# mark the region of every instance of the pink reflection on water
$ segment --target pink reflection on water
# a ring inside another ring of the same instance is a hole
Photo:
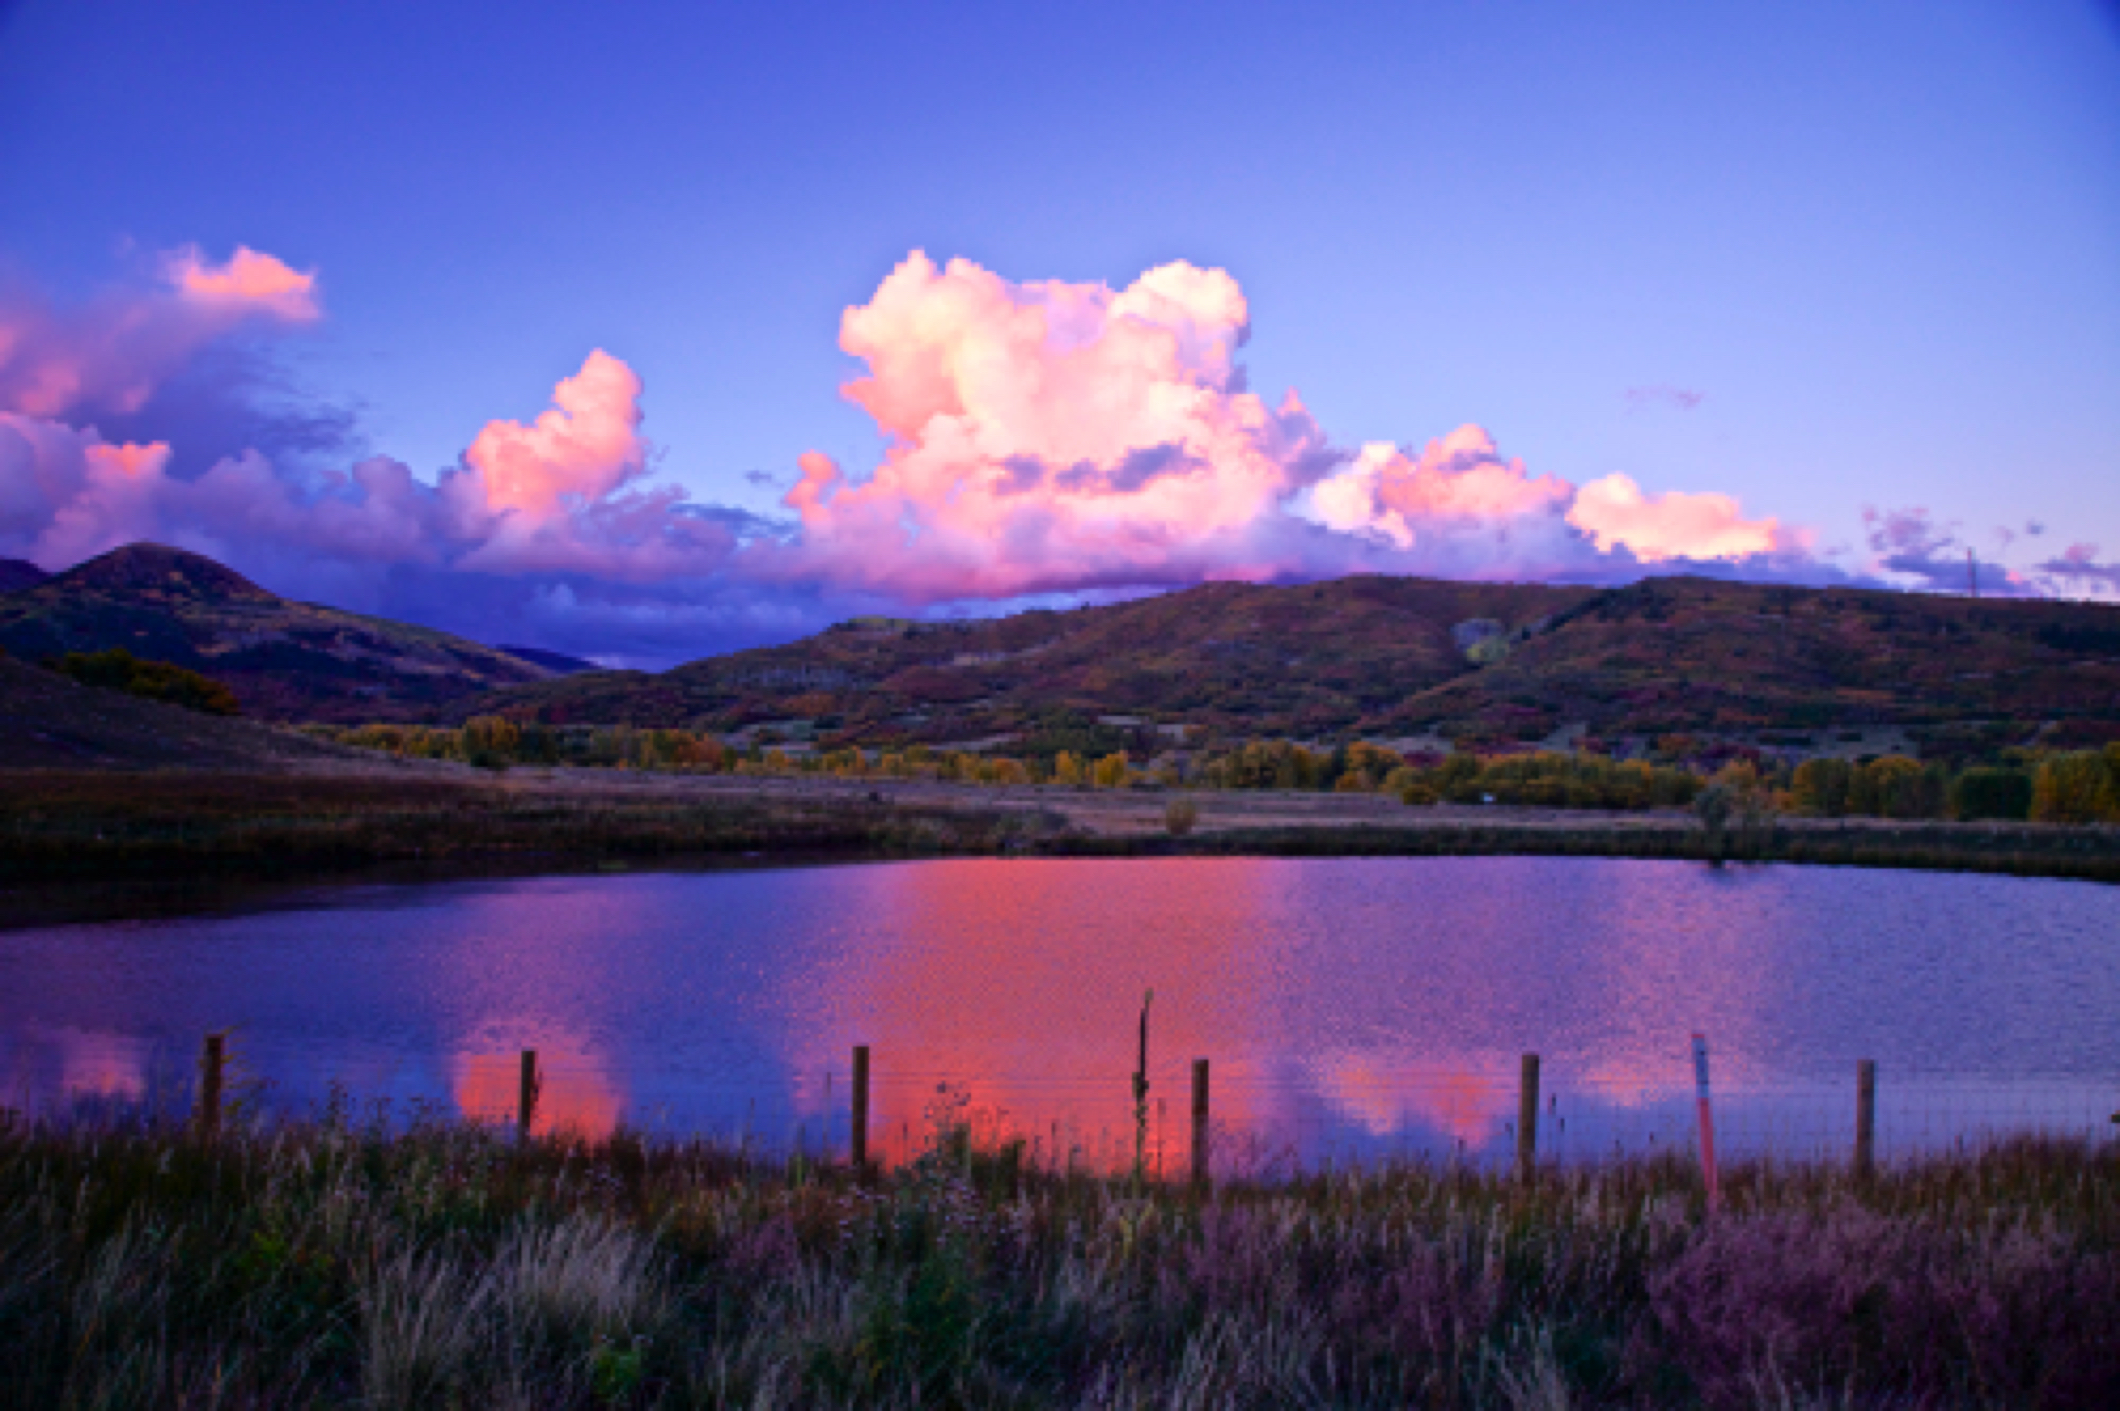
[[[144,1041],[111,1033],[64,1028],[48,1031],[60,1057],[60,1092],[71,1098],[93,1097],[137,1102],[145,1096],[148,1047]]]
[[[514,1122],[519,1111],[521,1050],[536,1050],[540,1083],[531,1128],[538,1135],[569,1134],[594,1141],[610,1136],[627,1115],[629,1077],[609,1047],[586,1030],[622,1020],[623,995],[609,993],[599,981],[618,959],[639,947],[642,933],[653,933],[656,916],[639,892],[626,889],[533,884],[527,892],[504,892],[469,900],[429,981],[456,996],[460,1016],[448,1064],[453,1097],[462,1114],[482,1120]]]
[[[570,1135],[594,1141],[608,1137],[616,1129],[623,1111],[623,1096],[600,1059],[578,1046],[558,1046],[538,1051],[539,1080],[531,1130],[537,1135]],[[520,1097],[520,1052],[512,1053],[458,1053],[451,1058],[453,1092],[459,1111],[466,1117],[489,1122],[516,1122]]]
[[[1256,915],[1271,884],[1259,868],[1246,863],[1112,864],[1094,874],[1063,863],[969,861],[890,869],[873,874],[872,904],[888,918],[889,931],[915,941],[857,957],[828,974],[817,1010],[833,1016],[833,1039],[852,1032],[873,1047],[878,1111],[875,1145],[890,1160],[923,1146],[934,1115],[971,1120],[983,1137],[1024,1136],[1047,1158],[1073,1150],[1090,1164],[1131,1149],[1133,1074],[1142,994],[1152,988],[1150,1135],[1167,1162],[1184,1160],[1188,1145],[1190,1059],[1232,1051],[1236,1037],[1271,1027],[1272,977],[1256,944]],[[1227,1080],[1215,1089],[1216,1118],[1248,1126],[1272,1119],[1284,1095]],[[795,1041],[804,1065],[832,1062],[820,1032]]]
[[[1392,1136],[1426,1126],[1474,1149],[1499,1135],[1514,1115],[1517,1091],[1504,1080],[1501,1069],[1493,1062],[1464,1066],[1407,1052],[1373,1050],[1323,1056],[1319,1074],[1320,1092],[1336,1111],[1374,1137]]]

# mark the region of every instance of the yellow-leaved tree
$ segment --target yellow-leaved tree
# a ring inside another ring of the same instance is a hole
[[[2120,822],[2120,745],[2109,745],[2101,752],[2074,752],[2051,757],[2041,763],[2034,780],[2030,816],[2034,822],[2075,823]]]

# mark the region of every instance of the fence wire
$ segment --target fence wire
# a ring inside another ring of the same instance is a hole
[[[1490,1168],[1519,1158],[1523,1099],[1519,1069],[1486,1062],[1443,1077],[1211,1074],[1205,1136],[1215,1177],[1270,1177],[1399,1161],[1458,1162]],[[868,1156],[888,1167],[950,1144],[1008,1150],[1034,1168],[1110,1173],[1141,1166],[1168,1179],[1191,1173],[1196,1132],[1188,1068],[1152,1066],[1147,1104],[1137,1115],[1130,1072],[986,1074],[893,1070],[878,1052],[868,1090]],[[851,1147],[855,1097],[847,1064],[729,1074],[629,1069],[577,1055],[539,1054],[531,1130],[597,1140],[623,1130],[652,1139],[709,1141],[766,1154],[845,1160]],[[510,1128],[521,1120],[521,1059],[513,1052],[421,1059],[248,1046],[233,1037],[223,1098],[232,1114],[406,1124],[466,1120]],[[1995,1078],[1896,1069],[1880,1064],[1874,1106],[1874,1152],[1880,1162],[1967,1149],[2030,1134],[2099,1141],[2120,1137],[2120,1076]],[[170,1045],[106,1036],[55,1045],[16,1040],[0,1048],[0,1121],[182,1121],[199,1099],[198,1056]],[[1540,1163],[1572,1164],[1698,1151],[1698,1118],[1689,1069],[1680,1053],[1657,1081],[1617,1081],[1555,1064],[1540,1077],[1531,1150]],[[1857,1065],[1850,1059],[1839,1073],[1715,1085],[1710,1091],[1715,1140],[1720,1159],[1847,1160],[1857,1142]]]

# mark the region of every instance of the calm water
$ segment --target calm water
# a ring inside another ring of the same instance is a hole
[[[1128,1082],[1142,992],[1153,986],[1153,1135],[1173,1163],[1188,1149],[1189,1060],[1212,1059],[1219,1162],[1230,1166],[1408,1151],[1494,1156],[1512,1143],[1520,1053],[1543,1055],[1542,1148],[1562,1157],[1691,1141],[1690,1033],[1707,1033],[1725,1148],[1838,1151],[1851,1137],[1855,1061],[1879,1061],[1882,1143],[1900,1151],[2029,1126],[2105,1133],[2120,1101],[2120,890],[2077,883],[1917,873],[1508,858],[1365,860],[956,861],[708,874],[649,874],[329,889],[259,912],[0,933],[0,1104],[45,1111],[182,1101],[200,1033],[225,1027],[262,1104],[303,1108],[338,1083],[362,1099],[499,1116],[514,1102],[517,1050],[537,1048],[548,1067],[542,1120],[597,1132],[619,1122],[817,1144],[844,1142],[850,1046],[873,1046],[880,1128],[895,1148],[919,1141],[931,1108],[952,1106],[1036,1140],[1040,1153],[1102,1161],[1130,1129]]]

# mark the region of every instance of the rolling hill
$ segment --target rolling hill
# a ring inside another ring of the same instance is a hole
[[[35,586],[49,578],[48,574],[34,564],[22,560],[10,559],[0,559],[0,595]]]
[[[657,675],[633,672],[585,674],[499,693],[476,704],[557,723],[585,722],[725,728],[799,717],[850,740],[892,734],[960,739],[984,730],[1007,730],[1056,707],[1094,714],[1146,715],[1232,728],[1268,723],[1297,732],[1327,731],[1393,710],[1411,693],[1446,683],[1468,669],[1455,629],[1468,622],[1490,623],[1497,634],[1526,631],[1595,595],[1589,589],[1362,577],[1291,588],[1217,584],[1116,605],[942,623],[859,617],[797,643],[700,660]]]
[[[343,768],[373,767],[374,756],[260,722],[212,716],[114,691],[80,685],[61,675],[19,661],[0,659],[0,769],[207,769],[259,772],[337,766]]]
[[[766,725],[828,744],[957,743],[1036,731],[1058,711],[1139,731],[1180,722],[1213,736],[1454,740],[1492,749],[1584,734],[1613,738],[1699,733],[1802,744],[1807,736],[1890,727],[1937,754],[1988,755],[2008,744],[2082,745],[2120,738],[2120,608],[2096,604],[1755,585],[1697,578],[1653,578],[1619,589],[1365,577],[1279,588],[1225,582],[1114,605],[946,623],[858,617],[798,642],[698,660],[661,673],[572,669],[574,658],[531,659],[427,629],[284,600],[203,556],[138,544],[0,595],[0,645],[21,659],[118,646],[204,672],[231,685],[249,714],[276,720],[455,722],[488,711],[549,723],[730,730]]]
[[[1493,748],[1546,738],[1565,729],[1611,737],[1706,731],[1735,737],[1895,725],[1947,753],[1989,753],[2007,743],[2087,743],[2120,736],[2120,609],[2095,604],[1754,585],[1696,578],[1653,579],[1615,590],[1363,577],[1292,587],[1217,584],[1124,604],[952,624],[858,618],[798,643],[701,660],[663,673],[603,672],[509,688],[465,705],[550,722],[723,729],[799,720],[826,743],[975,739],[1027,728],[1051,709],[1199,725],[1218,735],[1456,739]]]
[[[352,721],[412,719],[497,688],[542,681],[554,674],[541,666],[447,633],[282,599],[205,556],[151,544],[134,544],[0,596],[0,648],[29,662],[68,652],[126,648],[136,656],[169,662],[208,674],[232,687],[247,714],[266,719]]]

